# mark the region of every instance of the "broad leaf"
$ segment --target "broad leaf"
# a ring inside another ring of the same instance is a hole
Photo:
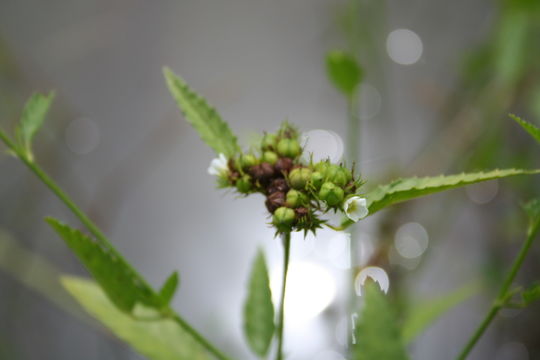
[[[508,115],[514,120],[520,125],[521,125],[523,129],[527,131],[539,144],[540,142],[540,128],[539,128],[531,123],[524,120],[515,115],[512,114]]]
[[[169,304],[173,297],[175,293],[178,286],[179,280],[178,272],[175,271],[169,276],[159,292],[159,295],[164,305],[165,304]]]
[[[199,134],[202,140],[206,142],[217,154],[223,153],[228,158],[239,152],[239,148],[236,137],[232,132],[227,123],[223,121],[217,111],[207,103],[205,99],[190,89],[186,82],[182,78],[178,77],[168,68],[164,68],[164,74],[169,89],[186,119],[195,129]]]
[[[362,72],[353,55],[340,51],[330,51],[326,57],[326,67],[328,76],[335,87],[349,97],[353,96],[357,87],[362,79]]]
[[[49,224],[60,236],[101,286],[112,302],[121,310],[127,312],[131,312],[137,302],[149,306],[158,307],[162,306],[161,300],[131,269],[123,259],[115,255],[111,251],[81,232],[66,225],[53,218],[47,218],[46,220]]]
[[[523,301],[525,305],[528,305],[540,299],[540,284],[536,284],[524,290],[521,294]]]
[[[18,125],[16,129],[16,134],[19,144],[28,156],[32,156],[31,147],[32,140],[35,135],[43,124],[45,117],[54,98],[54,93],[52,92],[47,95],[43,95],[38,93],[32,95],[30,99],[26,103],[24,108]]]
[[[67,276],[62,278],[62,283],[68,291],[89,313],[100,321],[117,336],[128,343],[141,354],[152,360],[205,360],[209,358],[205,350],[181,327],[171,319],[160,318],[158,314],[150,310],[137,307],[135,316],[119,311],[95,282],[82,278]]]
[[[471,284],[457,289],[437,298],[416,302],[413,307],[409,312],[403,324],[402,332],[404,341],[407,343],[411,341],[443,315],[456,306],[469,298],[479,291],[479,284]]]
[[[479,182],[518,175],[533,174],[538,174],[540,170],[504,169],[506,170],[495,170],[487,172],[469,173],[464,173],[455,175],[431,177],[398,179],[388,184],[381,185],[366,194],[367,202],[370,215],[388,206],[419,197]]]
[[[256,257],[252,267],[248,290],[248,295],[244,307],[244,331],[250,347],[256,354],[263,358],[267,353],[275,330],[274,317],[274,310],[270,288],[268,272],[264,255],[260,250]]]
[[[390,305],[386,296],[374,282],[368,282],[364,287],[364,294],[365,302],[363,311],[355,328],[355,336],[356,344],[353,345],[353,360],[372,360],[376,359],[393,360],[403,360],[408,358],[398,325],[394,310]]]
[[[523,205],[529,219],[529,223],[528,236],[535,236],[540,227],[540,198],[536,198]]]

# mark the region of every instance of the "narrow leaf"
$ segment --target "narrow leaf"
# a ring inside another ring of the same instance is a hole
[[[263,357],[267,354],[275,330],[274,317],[274,310],[271,295],[268,272],[264,255],[262,251],[259,251],[256,257],[252,267],[248,290],[248,295],[244,307],[244,331],[250,347],[258,356]]]
[[[182,78],[178,77],[168,68],[164,68],[164,74],[169,89],[177,104],[187,120],[195,129],[199,134],[202,140],[214,150],[218,154],[223,153],[228,159],[239,151],[237,140],[226,122],[222,120],[220,116],[215,109],[208,104],[206,100],[189,88],[187,84]]]
[[[349,97],[354,95],[355,91],[361,80],[362,76],[362,71],[355,59],[351,54],[341,51],[330,51],[326,57],[326,66],[328,77],[337,89]]]
[[[25,105],[18,125],[16,129],[16,135],[20,146],[31,156],[31,145],[33,138],[41,127],[44,121],[46,115],[54,98],[54,93],[52,92],[47,95],[43,95],[38,93],[32,95]]]
[[[409,312],[403,324],[402,332],[404,341],[408,343],[430,326],[439,318],[459,304],[468,299],[479,291],[480,285],[475,283],[457,289],[437,298],[416,302],[413,307]]]
[[[109,299],[98,285],[93,281],[76,277],[66,276],[61,279],[63,285],[74,298],[93,316],[101,322],[117,336],[129,344],[141,354],[152,360],[205,360],[209,358],[205,350],[194,340],[192,336],[171,319],[161,318],[153,311],[137,306],[135,310],[136,316],[129,315],[119,310]]]
[[[137,302],[149,306],[157,307],[161,306],[161,301],[153,290],[144,285],[144,282],[131,269],[124,260],[114,255],[106,248],[81,232],[68,226],[53,218],[47,218],[46,220],[49,224],[60,236],[101,286],[112,302],[121,310],[127,312],[131,312]]]
[[[526,305],[528,305],[535,301],[540,300],[540,284],[536,284],[524,290],[523,291],[521,295],[524,303]]]
[[[164,305],[165,304],[169,304],[173,297],[175,293],[178,286],[179,281],[179,277],[178,272],[175,271],[169,276],[159,292],[159,295]]]
[[[465,173],[455,175],[431,177],[398,179],[388,184],[381,185],[366,194],[367,202],[370,215],[388,206],[405,201],[424,196],[434,193],[456,188],[475,183],[485,181],[518,175],[533,174],[539,174],[540,170],[532,170],[510,169],[501,170],[497,169],[489,172]]]
[[[519,124],[525,130],[539,143],[540,143],[540,128],[539,128],[531,123],[526,121],[515,115],[512,114],[508,115]]]
[[[353,360],[372,360],[376,359],[393,360],[403,360],[408,358],[398,325],[394,310],[389,303],[387,298],[381,290],[378,285],[373,282],[369,282],[364,287],[364,295],[365,301],[364,308],[355,329],[355,338],[356,344],[353,344]]]

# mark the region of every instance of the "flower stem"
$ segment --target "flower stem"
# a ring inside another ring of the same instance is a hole
[[[489,311],[483,320],[456,359],[461,360],[465,360],[483,334],[500,310],[505,304],[508,299],[510,286],[511,286],[529,251],[535,237],[540,227],[538,226],[532,226],[528,232],[526,240],[522,246],[501,288],[497,297],[493,303]]]
[[[12,141],[9,138],[4,132],[0,130],[0,140],[10,149],[12,153],[26,165],[74,214],[86,227],[99,243],[104,246],[115,256],[119,258],[123,258],[97,226],[93,222],[49,176],[24,152],[20,150],[18,146]],[[209,352],[214,355],[217,359],[224,360],[228,360],[228,357],[211,344],[182,318],[177,314],[173,312],[172,317],[179,325],[197,341]],[[127,265],[132,272],[138,276],[146,287],[153,289],[140,274],[125,260],[126,267]]]
[[[283,337],[285,316],[284,315],[285,300],[286,288],[286,284],[289,261],[290,253],[290,245],[291,233],[285,233],[282,235],[282,239],[284,250],[283,277],[282,282],[281,297],[278,318],[277,333],[278,347],[276,356],[276,360],[283,360]]]

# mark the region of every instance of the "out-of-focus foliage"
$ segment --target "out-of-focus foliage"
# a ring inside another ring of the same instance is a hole
[[[353,55],[343,51],[335,50],[328,53],[326,57],[326,66],[327,74],[334,86],[346,96],[351,97],[355,95],[356,90],[362,79],[362,70]]]

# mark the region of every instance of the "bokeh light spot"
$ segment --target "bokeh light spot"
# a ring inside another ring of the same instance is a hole
[[[414,32],[408,29],[396,29],[388,35],[386,43],[387,52],[390,58],[395,62],[402,65],[411,65],[417,62],[421,58],[423,51],[423,44],[421,38]]]

